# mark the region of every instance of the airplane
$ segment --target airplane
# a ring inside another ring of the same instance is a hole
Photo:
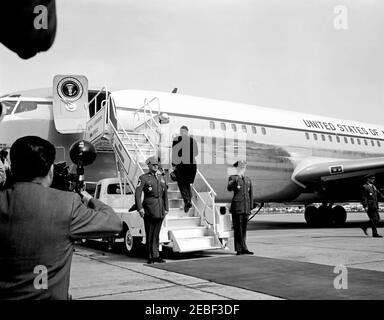
[[[341,203],[361,201],[361,188],[366,174],[376,174],[377,187],[382,186],[384,174],[384,127],[376,124],[371,124],[238,103],[184,95],[174,93],[138,90],[110,90],[111,104],[121,125],[127,130],[131,130],[139,109],[145,104],[152,103],[151,113],[156,116],[163,114],[170,118],[167,129],[169,143],[182,125],[189,126],[191,135],[198,141],[199,151],[197,162],[199,170],[216,192],[216,202],[229,203],[232,195],[226,188],[229,174],[233,173],[233,163],[240,158],[247,161],[247,175],[251,178],[254,188],[254,198],[256,203],[288,203],[305,205],[305,219],[310,226],[326,222],[341,225],[347,220],[346,212]],[[9,147],[18,138],[24,135],[38,135],[50,141],[56,146],[57,154],[56,161],[69,161],[69,148],[73,142],[83,138],[83,133],[62,134],[56,130],[52,108],[52,88],[13,93],[0,97],[5,113],[4,117],[0,125],[0,146]],[[86,171],[86,180],[93,181],[116,176],[116,166],[115,155],[110,152],[99,152],[97,159]],[[89,90],[89,101],[97,94],[98,90]],[[322,203],[318,208],[313,203]]]

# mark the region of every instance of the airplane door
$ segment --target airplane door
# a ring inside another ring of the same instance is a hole
[[[77,75],[55,75],[53,82],[53,113],[56,130],[61,133],[79,133],[84,132],[88,118],[88,80],[85,76]]]

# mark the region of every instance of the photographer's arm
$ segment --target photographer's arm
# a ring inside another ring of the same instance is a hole
[[[70,236],[73,238],[94,238],[111,236],[122,231],[122,222],[111,207],[96,199],[92,198],[88,199],[88,206],[84,205],[78,195],[74,195],[72,215],[72,220],[70,226]]]

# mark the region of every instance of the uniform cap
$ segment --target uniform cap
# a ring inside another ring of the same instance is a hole
[[[367,174],[365,177],[366,179],[375,178],[375,175],[373,174]]]
[[[245,167],[246,163],[247,164],[245,160],[240,160],[236,161],[233,165],[235,167]]]
[[[152,156],[153,157],[149,157],[145,162],[147,165],[150,164],[159,164],[158,157]]]

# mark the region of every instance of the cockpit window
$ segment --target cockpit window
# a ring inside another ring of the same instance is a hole
[[[18,101],[3,101],[1,102],[4,107],[5,107],[6,113],[4,114],[8,115],[11,114],[17,102]]]
[[[25,112],[32,111],[37,109],[38,102],[34,101],[21,101],[15,111],[15,113],[20,113]]]

